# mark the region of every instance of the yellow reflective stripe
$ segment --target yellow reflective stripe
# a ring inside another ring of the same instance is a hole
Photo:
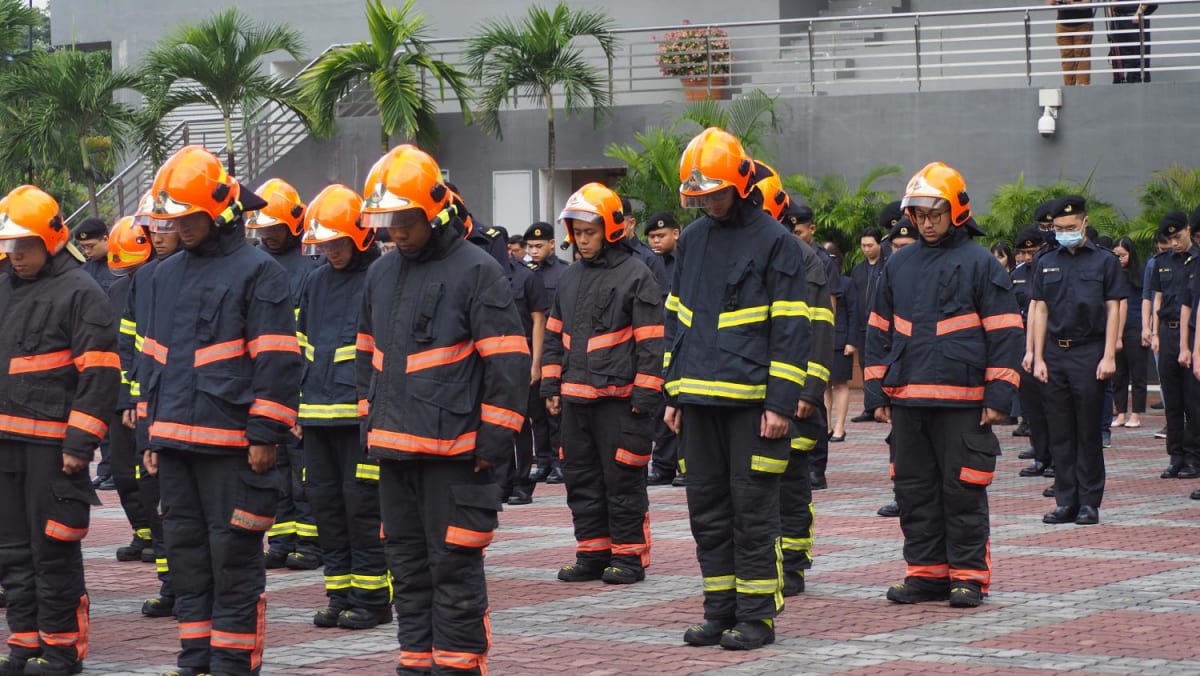
[[[782,549],[790,551],[811,551],[813,544],[813,538],[796,538],[782,537]]]
[[[686,459],[680,458],[677,463],[678,467],[678,471],[682,474],[687,474],[686,463]]]
[[[790,381],[801,386],[805,384],[807,376],[806,371],[786,362],[771,361],[768,375]]]
[[[296,522],[295,527],[295,532],[298,537],[312,537],[314,538],[318,536],[318,530],[316,524],[307,524],[299,522]]]
[[[663,369],[669,368],[671,362],[672,354],[670,351],[665,351],[663,359]]]
[[[124,385],[128,385],[132,382],[127,379],[127,372],[124,370],[120,370],[120,383]]]
[[[679,320],[684,326],[689,328],[692,326],[693,318],[692,310],[680,304],[677,316]]]
[[[296,524],[293,520],[286,522],[277,522],[267,531],[267,538],[286,535],[292,535],[296,534]]]
[[[678,296],[674,294],[669,294],[666,299],[665,304],[665,310],[668,312],[677,312],[680,306],[680,300]]]
[[[378,481],[380,477],[380,470],[378,465],[364,463],[356,465],[356,479],[373,480]]]
[[[808,365],[807,375],[827,383],[831,376],[829,369],[822,365],[816,362],[810,361]]]
[[[327,590],[338,590],[349,589],[351,586],[352,575],[342,575],[328,576],[324,576],[324,584]]]
[[[140,385],[139,381],[131,380],[129,384],[130,395],[134,397],[139,397],[141,394]]]
[[[787,470],[788,464],[788,460],[784,459],[783,460],[757,455],[751,455],[751,469],[755,471],[774,474],[782,474]]]
[[[303,418],[322,419],[339,419],[343,418],[354,419],[358,418],[358,409],[357,404],[309,404],[301,403],[299,407],[299,417]]]
[[[148,528],[139,528],[141,529],[136,529],[135,534],[137,538],[148,541],[151,540],[152,536],[151,530]],[[137,469],[135,466],[135,475]]]
[[[309,341],[305,333],[297,331],[296,333],[299,346],[303,351],[305,358],[309,361],[314,361],[315,354],[315,350]]]
[[[156,558],[155,562],[156,564],[156,573],[163,574],[170,572],[168,561],[166,558]]]
[[[718,329],[720,329],[767,321],[769,312],[769,306],[763,305],[727,312],[720,313],[718,317]]]
[[[723,576],[703,577],[703,592],[710,592],[731,591],[735,589],[735,576],[731,575]]]
[[[799,451],[810,451],[814,449],[817,443],[816,439],[803,437],[792,438],[791,445],[791,449]]]
[[[780,579],[776,578],[770,579],[746,579],[736,578],[736,591],[740,594],[774,594],[779,590],[781,583]]]
[[[300,309],[301,308],[297,307],[294,310],[294,317],[296,321],[298,321],[300,314]]]
[[[122,334],[137,337],[136,328],[136,324],[134,321],[123,318],[120,320],[119,331]]]
[[[140,480],[142,477],[142,468],[140,464],[134,466],[135,480]]]
[[[822,322],[830,324],[834,324],[834,315],[831,309],[819,307],[815,307],[809,309],[809,318],[810,322]]]
[[[348,345],[336,349],[334,355],[333,363],[338,363],[347,361],[351,361],[355,359],[357,349],[357,345]]]
[[[359,589],[372,590],[387,589],[390,585],[388,575],[369,576],[354,574],[352,577],[352,586]]]
[[[810,305],[803,301],[775,301],[770,305],[769,312],[771,318],[782,317],[809,317],[811,313]]]
[[[144,337],[135,333],[134,339],[134,343],[135,351],[140,353],[143,349],[144,341]]]
[[[766,385],[746,385],[722,381],[713,381],[689,378],[683,378],[666,383],[667,393],[671,396],[677,396],[681,394],[690,394],[744,400],[763,400],[766,395]]]

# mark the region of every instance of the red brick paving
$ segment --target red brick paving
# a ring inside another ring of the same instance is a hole
[[[1132,611],[1111,611],[1101,616],[1088,617],[972,643],[971,647],[1032,650],[1055,653],[1069,653],[1178,660],[1200,660],[1200,648],[1196,644],[1195,637],[1200,636],[1200,616],[1182,614],[1156,613]]]

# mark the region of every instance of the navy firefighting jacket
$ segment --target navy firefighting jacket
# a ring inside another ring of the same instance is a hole
[[[22,280],[12,272],[0,276],[0,367],[0,439],[40,443],[61,447],[62,452],[89,459],[105,435],[116,403],[120,368],[116,347],[116,331],[111,306],[104,292],[65,250],[49,258],[41,273],[35,280]]]
[[[1018,369],[1025,350],[1023,325],[1008,273],[989,251],[973,242],[963,228],[956,228],[935,246],[922,240],[891,255],[884,269],[867,328],[867,352],[864,364],[865,409],[891,405],[966,408],[987,407],[1008,412],[1020,382]]]
[[[363,289],[369,265],[379,258],[379,249],[372,245],[364,252],[359,252],[345,269],[337,270],[326,262],[308,275],[300,295],[298,336],[305,363],[299,407],[299,422],[305,426],[358,425],[355,361],[357,352],[356,342]]]
[[[132,285],[134,274],[128,274],[118,278],[106,292],[114,314],[114,323],[118,328],[117,349],[120,365],[120,384],[115,408],[117,412],[134,409],[134,404],[131,393],[131,374],[133,370],[133,345],[135,333],[132,323],[127,324],[124,320],[124,311]]]
[[[246,243],[240,221],[193,250],[184,250],[166,259],[153,269],[152,282],[137,293],[150,295],[142,352],[148,358],[140,361],[137,374],[142,396],[137,409],[145,424],[139,424],[140,448],[168,448],[210,453],[244,453],[247,445],[286,443],[296,421],[302,362],[295,331],[293,303],[286,271],[266,253]],[[140,314],[136,325],[143,326]]]
[[[489,254],[464,239],[465,230],[459,218],[436,228],[427,248],[410,258],[397,251],[381,257],[368,271],[359,318],[356,367],[360,412],[363,416],[369,455],[380,460],[403,460],[423,458],[472,459],[477,456],[498,462],[511,454],[515,436],[523,425],[529,390],[530,352],[507,278]]]
[[[573,403],[586,404],[602,399],[629,399],[632,406],[645,413],[655,412],[662,398],[663,308],[662,292],[651,270],[637,259],[625,243],[607,246],[591,261],[576,261],[563,275],[547,321],[540,393],[543,398],[558,396]]]
[[[122,406],[122,399],[127,396],[132,408],[138,408],[138,403],[142,401],[142,396],[139,375],[148,373],[148,367],[144,362],[152,358],[142,352],[151,306],[149,288],[152,282],[155,269],[165,258],[154,258],[137,269],[131,277],[131,284],[127,292],[121,319],[118,340],[118,350],[122,363],[127,370],[126,375],[127,384],[123,383],[122,388],[127,390],[127,394],[123,394],[119,397],[118,408]],[[144,441],[148,439],[148,431],[140,430],[137,439]],[[138,427],[142,426],[144,418],[138,417]],[[146,450],[146,446],[139,445],[139,451]]]
[[[734,406],[760,405],[782,415],[792,417],[806,385],[810,367],[810,324],[812,291],[808,283],[799,242],[782,226],[753,203],[740,200],[730,218],[722,222],[704,215],[686,228],[677,243],[674,280],[666,304],[664,364],[667,396],[675,404]]]

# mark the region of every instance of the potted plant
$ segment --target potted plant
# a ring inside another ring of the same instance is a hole
[[[716,26],[690,27],[667,32],[659,43],[656,61],[663,75],[681,78],[685,89],[685,98],[689,101],[728,98],[729,73],[732,56],[727,31]]]

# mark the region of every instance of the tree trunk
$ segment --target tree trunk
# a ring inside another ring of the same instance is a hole
[[[547,165],[548,169],[546,199],[546,220],[553,225],[556,221],[555,212],[554,187],[555,183],[556,137],[553,94],[548,88],[545,94],[547,109],[548,139],[548,150]]]
[[[227,162],[227,171],[232,176],[236,176],[235,159],[235,154],[233,142],[233,136],[231,118],[231,113],[223,113],[223,121],[226,140]]]
[[[90,210],[92,216],[99,217],[100,215],[95,182],[95,179],[92,173],[86,137],[81,136],[79,140],[82,164],[85,181],[88,190]]]

